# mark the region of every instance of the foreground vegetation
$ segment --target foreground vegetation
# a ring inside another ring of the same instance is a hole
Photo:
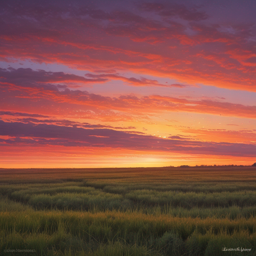
[[[91,170],[71,170],[64,175],[58,176],[59,170],[46,170],[45,177],[42,170],[35,170],[34,174],[29,170],[9,170],[9,177],[6,170],[0,171],[4,181],[0,186],[0,255],[95,255],[99,256],[132,255],[157,255],[161,256],[174,255],[256,255],[256,168],[229,168],[225,169],[218,167],[199,169],[188,168],[132,169],[113,169],[106,173],[99,169],[93,174]]]

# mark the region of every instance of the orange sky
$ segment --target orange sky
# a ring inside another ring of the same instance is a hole
[[[113,0],[81,1],[66,2],[60,1],[47,1],[43,4],[39,1],[25,1],[19,3],[13,0],[7,3],[1,1],[0,55],[0,168],[63,167],[117,167],[234,164],[250,165],[256,161],[256,20],[255,16],[256,6],[254,1],[243,2],[234,0],[231,6],[218,0],[207,3],[201,0],[191,1],[144,1],[137,4],[133,1],[118,2]]]

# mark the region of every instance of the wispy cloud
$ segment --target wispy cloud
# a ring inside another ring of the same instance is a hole
[[[255,92],[255,66],[254,59],[256,55],[256,49],[250,39],[253,35],[253,25],[248,23],[233,24],[234,33],[221,29],[221,24],[207,21],[210,16],[203,8],[198,6],[173,3],[156,2],[139,4],[132,9],[108,10],[103,5],[97,8],[82,2],[77,2],[70,5],[64,3],[60,6],[46,0],[44,7],[35,2],[32,6],[24,3],[17,12],[16,4],[12,3],[8,5],[1,3],[2,9],[1,18],[3,23],[0,40],[1,44],[1,58],[5,60],[10,57],[14,58],[29,59],[40,62],[47,62],[64,64],[75,67],[84,68],[92,71],[97,69],[114,70],[128,70],[148,74],[154,74],[159,76],[172,77],[188,84],[197,82],[224,88],[246,90]],[[84,78],[79,78],[81,82],[88,83]],[[66,76],[66,79],[79,79]]]
[[[130,84],[134,86],[155,86],[170,87],[174,87],[183,88],[187,86],[188,85],[178,84],[168,84],[167,82],[164,84],[159,83],[157,80],[148,79],[143,77],[138,78],[130,77],[128,78],[124,76],[122,76],[118,74],[93,74],[89,73],[85,76],[88,77],[96,79],[102,79],[117,80],[121,80]]]
[[[212,155],[243,156],[247,156],[256,157],[256,145],[236,143],[221,143],[205,142],[188,140],[178,137],[166,139],[141,134],[137,134],[109,129],[86,129],[82,128],[40,124],[26,124],[18,122],[11,123],[0,121],[1,134],[0,135],[12,137],[7,139],[1,139],[0,142],[4,145],[9,144],[16,145],[20,144],[27,145],[55,145],[85,147],[105,147],[129,149],[147,151],[173,152],[178,153]]]
[[[142,116],[153,115],[160,112],[179,111],[184,112],[201,113],[217,115],[241,117],[254,119],[256,116],[256,106],[248,106],[240,104],[236,104],[223,101],[205,100],[196,100],[190,99],[156,95],[145,96],[127,95],[122,95],[118,97],[102,96],[102,95],[79,90],[72,90],[66,87],[64,90],[54,83],[41,83],[40,79],[38,83],[37,73],[41,76],[41,71],[24,70],[33,74],[28,82],[22,79],[23,75],[20,71],[11,70],[9,71],[2,71],[0,81],[0,88],[10,97],[24,98],[27,100],[42,99],[53,102],[56,104],[66,104],[66,106],[76,105],[89,110],[98,111],[119,111],[120,113],[138,116]],[[20,91],[20,95],[16,93]]]

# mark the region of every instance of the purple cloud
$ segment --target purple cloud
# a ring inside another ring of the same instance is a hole
[[[171,3],[171,0],[169,3],[165,4],[160,2],[146,3],[139,4],[140,9],[144,11],[152,12],[156,13],[161,16],[173,18],[174,17],[178,17],[185,20],[190,21],[199,21],[207,19],[208,15],[204,12],[203,11],[199,11],[199,7],[195,5],[189,7],[184,5],[185,4]]]
[[[157,81],[158,80],[148,79],[144,77],[138,78],[131,77],[129,78],[119,75],[120,74],[91,74],[89,73],[85,76],[88,77],[96,79],[114,79],[121,80],[127,82],[132,85],[137,86],[156,86],[171,87],[175,87],[182,88],[186,87],[186,85],[180,84],[162,84]]]
[[[39,70],[35,71],[29,68],[24,68],[12,69],[14,68],[4,69],[0,68],[0,82],[5,83],[5,82],[12,83],[17,83],[20,85],[24,85],[24,86],[37,83],[37,84],[68,83],[80,83],[85,84],[89,83],[104,82],[106,81],[106,79],[100,78],[96,78],[92,79],[79,76],[72,74],[66,74],[62,72],[47,72],[43,70]],[[56,85],[60,88],[65,88],[68,86],[60,85]]]
[[[122,131],[118,131],[111,129],[87,129],[75,127],[68,127],[53,125],[40,124],[36,125],[31,123],[27,124],[16,122],[5,122],[0,120],[0,135],[13,137],[14,138],[2,139],[1,140],[3,146],[8,144],[17,145],[21,143],[32,145],[53,145],[72,146],[95,147],[106,147],[130,149],[136,150],[184,153],[186,154],[219,155],[239,156],[256,157],[256,145],[237,143],[222,143],[204,142],[192,140],[186,140],[177,136],[171,139],[166,139],[140,134],[136,134]]]
[[[30,117],[41,118],[39,117],[43,118],[47,118],[49,116],[37,114],[23,113],[18,112],[4,111],[0,111],[0,116],[6,115],[10,116],[19,117]]]

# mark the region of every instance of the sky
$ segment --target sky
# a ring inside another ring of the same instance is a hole
[[[237,0],[185,0],[181,1],[145,0],[140,1],[94,0],[54,0],[11,0],[0,2],[0,168],[52,168],[119,167],[148,167],[190,165],[252,165],[256,160],[256,2],[252,0],[243,1]]]

